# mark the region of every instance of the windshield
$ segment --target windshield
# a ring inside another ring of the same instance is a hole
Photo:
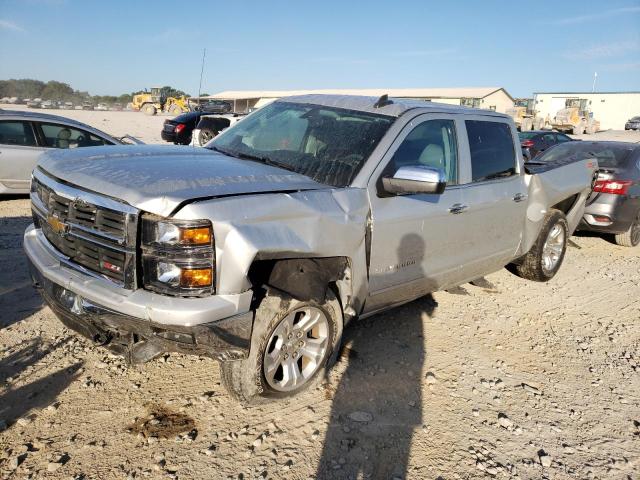
[[[274,102],[253,113],[241,122],[223,132],[206,147],[236,157],[271,164],[309,177],[318,182],[337,187],[348,186],[395,119],[394,117],[323,106],[283,102]]]
[[[533,160],[537,162],[551,162],[563,159],[580,160],[591,158],[597,158],[599,167],[611,168],[622,167],[633,148],[625,145],[616,145],[603,143],[575,142],[569,142],[555,146]]]

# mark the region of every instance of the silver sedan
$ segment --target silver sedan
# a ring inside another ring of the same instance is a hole
[[[91,146],[114,145],[126,143],[123,139],[116,138],[90,126],[74,120],[59,116],[35,112],[0,110],[0,195],[29,193],[31,173],[35,166],[40,154],[51,149],[67,149]]]

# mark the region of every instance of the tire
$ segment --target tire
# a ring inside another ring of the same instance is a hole
[[[544,128],[545,124],[545,123],[544,119],[540,118],[536,118],[534,124],[534,128],[537,130],[541,130]]]
[[[584,132],[584,127],[580,124],[578,125],[573,127],[572,132],[575,135],[582,135]]]
[[[203,146],[216,136],[219,133],[209,128],[204,128],[202,129],[201,129],[198,135],[198,139],[200,146]]]
[[[343,320],[341,306],[333,292],[328,289],[325,301],[321,304],[314,301],[300,301],[280,291],[269,289],[256,311],[248,358],[237,361],[221,362],[221,371],[223,383],[231,395],[243,404],[256,404],[290,397],[317,384],[323,377],[328,368],[335,362],[341,341]],[[296,338],[307,343],[315,329],[298,338],[294,327],[319,314],[319,318],[316,336],[320,339],[325,338],[326,342],[319,358],[314,365],[310,363],[302,367],[305,357],[309,363],[309,357],[303,354],[297,355],[299,343]],[[286,363],[301,376],[302,382],[297,385],[287,385],[283,367]],[[293,338],[286,344],[282,343],[291,337],[280,334],[287,331],[290,326],[289,319],[293,319]],[[270,362],[267,356],[269,352],[280,360]],[[322,317],[326,321],[324,331],[319,327],[323,322]],[[267,369],[271,371],[270,381],[265,374]],[[304,378],[304,369],[308,369],[307,378]],[[283,360],[289,354],[289,360]],[[278,364],[277,368],[268,368]]]
[[[521,132],[524,132],[532,130],[532,125],[529,118],[523,118],[521,122]]]
[[[169,109],[169,113],[173,115],[179,115],[184,112],[183,111],[182,108],[177,105],[172,105]]]
[[[141,110],[145,115],[149,115],[150,116],[156,115],[157,111],[156,107],[152,104],[144,104]]]
[[[529,252],[521,258],[519,263],[514,266],[513,272],[522,278],[534,281],[543,282],[549,281],[554,277],[562,264],[565,255],[568,237],[568,224],[565,215],[558,210],[550,210],[543,221],[542,227],[538,237]],[[549,253],[556,259],[551,264],[547,263]],[[547,244],[548,240],[551,244]]]
[[[628,230],[624,233],[615,235],[615,241],[617,245],[628,247],[634,247],[640,244],[640,210],[639,210],[634,221]]]

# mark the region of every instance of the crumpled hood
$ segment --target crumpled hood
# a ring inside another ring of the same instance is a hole
[[[327,187],[304,176],[282,169],[252,161],[225,156],[207,149],[182,146],[167,146],[137,145],[133,146],[116,146],[92,147],[69,150],[51,150],[40,157],[38,167],[54,177],[74,185],[124,201],[142,210],[167,217],[183,202],[199,198],[267,192],[311,190]]]

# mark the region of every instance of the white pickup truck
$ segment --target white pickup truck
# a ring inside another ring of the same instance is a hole
[[[134,362],[145,362],[165,352],[178,351],[220,359],[224,383],[233,395],[246,402],[292,395],[316,382],[338,353],[344,327],[355,318],[368,316],[437,290],[448,289],[508,266],[520,277],[546,282],[556,274],[563,260],[568,238],[579,223],[598,166],[594,159],[563,161],[527,168],[522,159],[516,128],[511,117],[493,112],[431,103],[362,97],[310,95],[277,100],[224,131],[203,149],[151,146],[89,148],[45,153],[34,172],[31,190],[34,223],[26,231],[24,241],[35,285],[41,288],[46,301],[66,325]]]

